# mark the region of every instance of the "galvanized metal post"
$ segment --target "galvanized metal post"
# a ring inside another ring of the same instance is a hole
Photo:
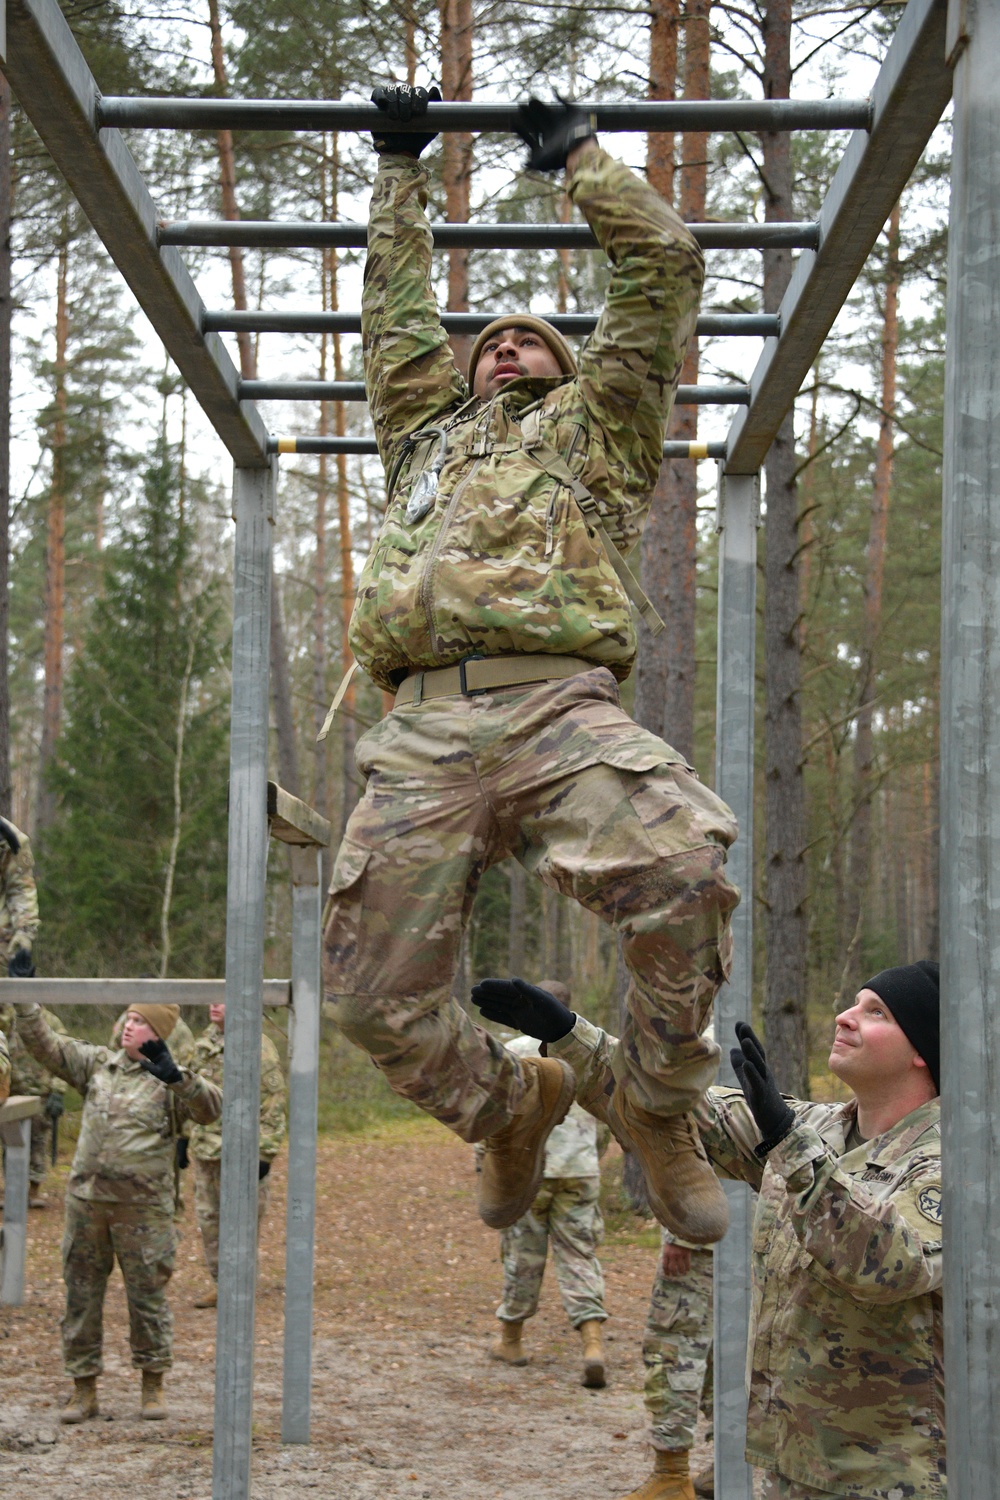
[[[5,1180],[2,1226],[3,1240],[2,1261],[0,1265],[0,1304],[17,1306],[23,1303],[29,1192],[29,1174],[31,1121],[29,1117],[0,1123],[0,1132],[5,1150],[4,1172]]]
[[[289,1138],[286,1237],[285,1312],[282,1422],[281,1436],[284,1443],[308,1443],[310,1439],[314,1247],[315,1228],[318,1082],[321,1000],[321,849],[314,846],[291,848],[292,890],[292,1007],[289,1020]]]
[[[759,475],[725,475],[720,465],[717,522],[719,536],[718,583],[719,588],[716,743],[716,789],[736,813],[741,833],[729,856],[729,875],[743,895],[733,919],[734,958],[731,982],[722,988],[715,1005],[716,1034],[723,1051],[722,1082],[736,1083],[727,1057],[736,1021],[750,1018],[753,964],[753,797],[757,531],[759,523]],[[744,1460],[747,1408],[745,1368],[750,1301],[751,1194],[744,1184],[726,1183],[731,1227],[715,1251],[714,1308],[714,1434],[716,1493],[728,1500],[753,1500],[752,1471]]]
[[[252,1426],[263,960],[266,867],[268,846],[267,795],[271,557],[276,467],[264,470],[235,469],[233,515],[235,523],[226,969],[226,1034],[221,1179],[220,1246],[212,1500],[249,1500]]]
[[[1000,96],[996,76],[1000,47],[1000,0],[964,0],[949,9],[948,54],[955,57],[944,440],[941,695],[941,911],[943,1184],[945,1193],[944,1314],[949,1500],[977,1500],[996,1493],[1000,1471],[1000,1322],[1000,1112],[996,1107],[1000,1066],[1000,1014],[996,998],[1000,932],[1000,423]]]

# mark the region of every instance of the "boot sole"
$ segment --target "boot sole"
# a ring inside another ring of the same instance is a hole
[[[602,1389],[606,1387],[606,1375],[603,1360],[585,1362],[582,1384],[586,1389]]]
[[[562,1074],[561,1089],[547,1128],[536,1147],[536,1157],[531,1179],[519,1198],[512,1204],[508,1203],[505,1207],[490,1209],[480,1204],[479,1210],[481,1219],[490,1228],[503,1229],[511,1226],[527,1212],[537,1195],[544,1170],[545,1147],[551,1133],[564,1119],[574,1101],[576,1090],[576,1077],[571,1067],[561,1059],[549,1059],[559,1063]]]
[[[651,1185],[651,1174],[647,1171],[642,1146],[631,1136],[626,1123],[608,1102],[607,1121],[623,1151],[635,1155],[641,1167],[651,1211],[656,1219],[677,1237],[699,1246],[717,1243],[723,1238],[729,1227],[729,1207],[722,1189],[710,1168],[707,1169],[718,1195],[714,1205],[706,1204],[704,1211],[690,1211],[690,1204],[684,1205],[688,1213],[679,1213],[668,1205]]]

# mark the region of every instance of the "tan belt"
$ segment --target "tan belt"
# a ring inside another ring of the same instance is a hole
[[[400,685],[395,696],[395,706],[418,705],[425,700],[447,696],[472,696],[495,690],[564,678],[594,669],[597,664],[573,657],[548,654],[522,654],[508,657],[469,658],[453,666],[410,674]]]

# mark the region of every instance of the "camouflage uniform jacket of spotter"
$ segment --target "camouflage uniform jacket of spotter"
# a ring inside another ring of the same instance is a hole
[[[2,1005],[0,1009],[0,1026],[7,1034],[12,1068],[11,1089],[13,1093],[44,1098],[51,1093],[65,1094],[67,1085],[63,1079],[55,1076],[31,1054],[19,1039],[15,1012],[12,1005]],[[50,1010],[43,1008],[42,1014],[50,1029],[63,1036],[68,1034],[61,1020]]]
[[[711,1089],[696,1114],[702,1138],[719,1175],[748,1182],[759,1194],[754,1226],[752,1315],[748,1351],[747,1461],[805,1487],[880,1500],[938,1499],[946,1494],[942,1322],[940,1108],[937,1099],[923,1105],[878,1137],[846,1150],[856,1116],[855,1103],[831,1105],[790,1100],[797,1125],[762,1164],[753,1152],[761,1138],[740,1090]],[[570,1062],[578,1076],[578,1100],[600,1115],[611,1086],[615,1040],[580,1018],[571,1034],[546,1050]]]
[[[33,868],[33,858],[28,836],[15,828],[20,844],[20,851],[15,855],[5,839],[0,839],[0,958],[6,967],[7,959],[20,948],[31,948],[39,926],[38,900]]]
[[[9,1053],[6,1038],[2,1029],[0,1029],[0,1103],[4,1102],[10,1093],[10,1076],[11,1070]]]
[[[121,1051],[57,1035],[46,1025],[39,1008],[17,1014],[19,1036],[36,1057],[53,1072],[59,1074],[85,1097],[78,1142],[68,1181],[68,1190],[79,1199],[147,1204],[174,1213],[174,1136],[187,1119],[207,1123],[221,1115],[222,1093],[212,1082],[184,1069],[181,1082],[166,1086]]]
[[[598,1143],[598,1122],[575,1102],[562,1123],[552,1131],[546,1144],[543,1176],[547,1179],[560,1179],[584,1177],[598,1178],[600,1174]],[[518,1037],[504,1045],[519,1057],[538,1057],[540,1051],[538,1042],[528,1037]]]
[[[621,680],[628,675],[637,648],[629,603],[596,534],[588,526],[569,488],[550,477],[536,455],[540,439],[565,460],[597,499],[606,530],[624,555],[640,535],[660,466],[665,426],[696,317],[704,271],[702,251],[677,215],[650,186],[601,150],[581,158],[567,190],[592,227],[612,266],[605,309],[580,359],[578,377],[516,378],[487,405],[473,398],[453,359],[431,290],[431,234],[425,214],[427,171],[422,164],[400,155],[381,155],[370,212],[362,317],[366,386],[381,457],[389,476],[402,458],[381,530],[360,579],[349,636],[354,655],[379,685],[390,688],[408,671],[451,664],[472,652],[571,654],[608,667]],[[404,513],[416,475],[434,462],[437,441],[421,442],[415,454],[406,439],[431,425],[448,427],[449,445],[433,505],[423,519],[408,524]],[[520,413],[544,398],[544,406],[520,426]]]
[[[286,1133],[286,1087],[278,1053],[273,1043],[265,1034],[261,1036],[261,1093],[259,1153],[262,1160],[273,1160],[279,1152]],[[195,1043],[194,1071],[222,1088],[224,1059],[224,1033],[211,1022]],[[222,1147],[221,1119],[203,1124],[196,1124],[189,1133],[189,1148],[192,1155],[204,1160],[220,1160]]]

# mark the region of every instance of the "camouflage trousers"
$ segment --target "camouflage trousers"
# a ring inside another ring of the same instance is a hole
[[[66,1312],[61,1326],[66,1374],[75,1378],[97,1375],[102,1371],[103,1306],[107,1284],[116,1258],[121,1269],[127,1297],[133,1367],[155,1371],[167,1370],[172,1362],[173,1321],[165,1291],[174,1267],[175,1233],[171,1214],[153,1205],[84,1200],[67,1193],[62,1248],[63,1275],[66,1285]]]
[[[52,1136],[52,1121],[47,1115],[42,1114],[31,1118],[31,1132],[29,1174],[32,1186],[40,1186],[44,1180],[48,1170],[50,1160]]]
[[[575,1328],[587,1320],[605,1320],[603,1272],[595,1251],[603,1236],[603,1220],[599,1205],[599,1177],[546,1178],[529,1211],[501,1234],[501,1255],[504,1271],[503,1300],[495,1315],[503,1322],[525,1321],[536,1313],[549,1247],[562,1300],[570,1324]]]
[[[481,876],[488,867],[511,855],[549,886],[598,914],[619,933],[631,983],[615,1072],[640,1106],[665,1115],[688,1109],[715,1078],[719,1048],[701,1035],[732,956],[728,921],[739,895],[724,877],[725,850],[737,832],[732,814],[668,745],[632,722],[620,707],[615,680],[604,668],[534,688],[443,698],[395,709],[360,739],[355,756],[368,786],[350,818],[333,873],[325,934],[325,990],[341,1030],[372,1057],[396,1092],[410,1099],[471,1142],[495,1134],[509,1121],[524,1091],[521,1063],[488,1032],[474,1024],[451,993],[461,941]]]
[[[816,1490],[802,1486],[773,1473],[765,1473],[763,1477],[762,1500],[848,1500],[847,1496],[841,1496],[833,1492]],[[864,1497],[854,1497],[854,1500],[864,1500]]]
[[[221,1166],[220,1159],[203,1159],[193,1155],[195,1211],[202,1241],[206,1265],[214,1281],[218,1279]],[[271,1185],[269,1176],[258,1183],[257,1228],[259,1242],[262,1220],[269,1203]]]
[[[667,1451],[692,1448],[700,1407],[711,1420],[711,1354],[713,1331],[713,1251],[692,1249],[690,1269],[683,1275],[668,1277],[659,1262],[643,1337],[643,1358],[645,1369],[644,1398],[651,1425],[650,1442],[655,1449]]]

